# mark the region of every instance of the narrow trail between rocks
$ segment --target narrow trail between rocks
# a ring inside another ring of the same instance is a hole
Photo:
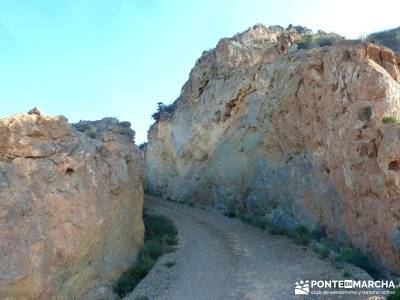
[[[177,251],[172,256],[176,264],[170,268],[164,267],[165,262],[161,260],[149,274],[126,299],[134,299],[139,295],[147,295],[149,299],[187,300],[192,299],[310,299],[368,299],[366,296],[320,296],[310,295],[301,297],[294,294],[295,281],[304,280],[316,280],[343,279],[344,270],[350,272],[355,279],[370,279],[369,275],[357,268],[349,266],[339,270],[329,261],[320,259],[310,248],[296,245],[287,238],[269,234],[265,231],[250,226],[237,219],[231,219],[215,212],[167,201],[151,196],[145,196],[145,208],[152,214],[161,214],[167,216],[173,220],[178,228],[179,244]]]

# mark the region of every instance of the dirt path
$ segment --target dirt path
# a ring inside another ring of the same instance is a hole
[[[264,231],[249,226],[236,219],[230,219],[217,213],[167,201],[155,197],[145,196],[145,207],[153,213],[162,214],[172,218],[178,227],[180,244],[177,252],[168,258],[177,261],[172,268],[162,271],[165,259],[161,261],[149,275],[127,299],[135,299],[136,295],[145,294],[151,299],[185,300],[191,299],[298,299],[302,296],[294,296],[294,286],[296,281],[305,280],[316,280],[343,279],[343,273],[347,270],[357,279],[371,279],[364,271],[351,267],[345,270],[339,270],[329,261],[319,259],[310,248],[296,245],[286,238],[269,234]],[[356,299],[355,295],[345,298],[336,296],[323,298],[309,295],[301,299]],[[368,299],[364,296],[359,299]]]

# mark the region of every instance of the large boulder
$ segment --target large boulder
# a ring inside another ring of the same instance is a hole
[[[142,243],[144,228],[142,218],[143,192],[142,186],[143,168],[139,149],[132,141],[133,131],[126,133],[126,124],[117,122],[99,127],[97,138],[90,138],[69,125],[66,118],[45,116],[35,109],[26,114],[21,114],[0,120],[0,299],[97,299],[103,295],[112,295],[110,288],[112,282],[135,261],[138,250]]]
[[[316,48],[309,50],[297,50],[296,43],[300,34],[293,31],[277,30],[259,25],[230,39],[223,39],[215,49],[205,52],[197,62],[174,105],[174,111],[164,116],[149,129],[146,151],[145,188],[151,193],[161,194],[166,198],[207,204],[223,211],[250,212],[262,215],[270,221],[285,227],[292,228],[301,224],[328,236],[334,242],[358,247],[388,269],[400,275],[400,126],[394,123],[400,116],[399,56],[390,49],[367,43],[339,41],[330,46]]]

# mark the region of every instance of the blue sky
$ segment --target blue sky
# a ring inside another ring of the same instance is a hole
[[[169,104],[176,99],[196,60],[204,50],[214,47],[220,38],[233,35],[257,23],[286,26],[290,23],[328,31],[334,31],[351,38],[356,38],[369,32],[400,26],[398,19],[400,1],[381,1],[369,6],[366,1],[338,0],[334,1],[250,0],[245,1],[233,0],[226,1],[208,0],[194,1],[164,0],[0,0],[0,117],[27,111],[36,105],[48,114],[64,114],[72,123],[84,119],[99,119],[105,116],[112,116],[132,122],[132,127],[137,133],[137,143],[145,141],[147,129],[152,122],[151,117],[159,100]]]

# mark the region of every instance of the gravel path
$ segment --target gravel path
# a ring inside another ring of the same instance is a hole
[[[148,275],[126,299],[133,300],[138,296],[145,295],[150,299],[187,300],[208,299],[350,299],[357,299],[355,296],[340,297],[336,295],[331,298],[326,296],[320,297],[310,295],[303,297],[294,295],[294,286],[296,281],[311,279],[319,280],[342,279],[344,271],[350,272],[354,278],[363,279],[370,279],[369,275],[357,268],[349,266],[339,270],[328,260],[319,259],[310,248],[296,245],[285,237],[271,235],[266,232],[245,224],[237,219],[231,219],[214,212],[167,201],[151,196],[145,196],[145,206],[150,213],[163,214],[174,220],[179,232],[179,246],[176,253],[166,255],[162,257]],[[176,262],[173,267],[167,267],[166,262]],[[358,299],[368,299],[364,295]]]

